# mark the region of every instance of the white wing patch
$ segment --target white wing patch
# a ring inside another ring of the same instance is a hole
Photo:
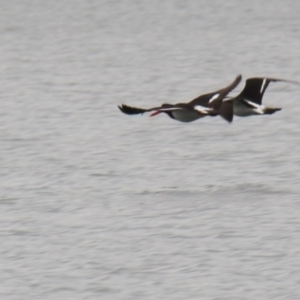
[[[262,83],[261,90],[260,88],[260,93],[261,95],[264,90],[265,85],[266,85],[267,80],[265,77]]]
[[[194,109],[199,112],[206,114],[208,114],[208,113],[210,109],[206,107],[200,105],[196,105],[195,107],[194,105]]]
[[[262,107],[262,106],[255,103],[251,101],[244,99],[242,100],[244,101],[248,104],[254,108],[258,109]]]
[[[212,102],[219,97],[219,94],[215,94],[209,101],[210,104]]]

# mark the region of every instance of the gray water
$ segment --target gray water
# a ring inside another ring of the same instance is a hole
[[[269,76],[300,80],[300,2],[296,0],[274,1],[204,1],[106,1],[68,0],[50,1],[13,0],[0,2],[0,140],[0,210],[0,299],[296,299],[300,298],[300,86],[284,83],[271,83],[263,99],[266,104],[284,109],[271,116],[236,117],[230,125],[220,118],[206,118],[187,124],[177,122],[162,114],[152,118],[145,116],[125,116],[116,107],[122,103],[143,107],[188,101],[197,96],[227,86],[240,72],[245,78],[253,76]],[[244,80],[232,94],[240,92],[244,85]]]

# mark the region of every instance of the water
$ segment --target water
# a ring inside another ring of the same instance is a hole
[[[0,120],[1,203],[0,299],[300,299],[300,241],[299,237],[300,183],[299,86],[283,83],[270,84],[263,101],[267,104],[284,108],[273,116],[238,118],[230,125],[220,118],[207,118],[188,124],[179,123],[162,115],[152,118],[145,116],[130,117],[119,113],[117,105],[123,103],[145,107],[170,102],[187,101],[199,95],[225,86],[241,72],[244,78],[263,75],[300,80],[300,4],[298,0],[280,1],[147,1],[34,1],[14,1],[1,2],[0,45],[1,95]],[[241,91],[244,81],[233,93]]]

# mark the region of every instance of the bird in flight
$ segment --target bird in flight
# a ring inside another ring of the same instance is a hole
[[[123,104],[117,107],[124,113],[129,115],[142,114],[148,112],[153,112],[149,116],[154,116],[163,113],[167,114],[171,118],[183,122],[191,122],[203,117],[208,116],[215,116],[220,115],[229,122],[231,122],[233,118],[233,109],[227,109],[227,107],[222,107],[222,103],[225,97],[241,82],[242,76],[238,75],[232,83],[225,87],[217,91],[198,96],[198,97],[187,103],[169,104],[165,103],[160,106],[149,108],[147,109],[134,107],[127,105]]]
[[[261,115],[272,114],[276,112],[281,110],[281,108],[275,107],[268,107],[263,105],[262,101],[264,93],[271,82],[285,82],[292,83],[300,85],[300,83],[296,81],[290,80],[273,78],[263,77],[255,77],[253,78],[248,78],[246,81],[245,86],[241,93],[234,97],[226,97],[223,102],[220,111],[225,110],[225,111],[230,110],[229,111],[233,110],[233,114],[237,116],[244,117],[252,115]]]

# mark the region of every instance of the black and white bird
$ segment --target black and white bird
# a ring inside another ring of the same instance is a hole
[[[183,122],[191,122],[203,117],[208,116],[215,116],[220,115],[230,123],[232,119],[232,110],[228,109],[223,109],[221,113],[220,110],[224,98],[238,85],[241,80],[242,76],[238,75],[232,83],[226,87],[214,92],[202,95],[198,97],[187,103],[167,104],[163,104],[160,106],[147,109],[138,108],[129,106],[124,104],[118,106],[121,111],[126,114],[131,115],[138,114],[142,114],[146,112],[154,112],[149,116],[154,116],[161,113],[165,113],[171,118]]]
[[[240,94],[234,97],[226,97],[223,102],[222,107],[220,111],[224,110],[227,111],[233,110],[233,114],[237,116],[244,117],[252,115],[261,115],[272,114],[282,109],[277,107],[267,107],[262,104],[262,100],[264,93],[271,82],[287,82],[297,84],[299,85],[300,83],[296,81],[290,80],[273,78],[263,77],[256,77],[254,78],[250,78],[246,80],[246,83],[244,88]]]

